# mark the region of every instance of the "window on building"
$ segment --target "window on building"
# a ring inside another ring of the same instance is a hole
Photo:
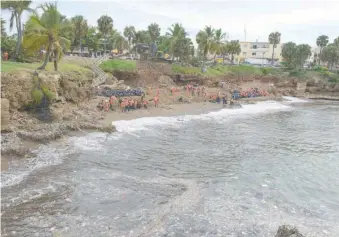
[[[257,49],[257,45],[253,45],[252,47],[253,49]]]
[[[252,53],[252,56],[255,56],[256,54],[257,53]]]

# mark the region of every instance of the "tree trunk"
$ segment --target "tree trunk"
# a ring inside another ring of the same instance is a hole
[[[82,46],[81,37],[80,35],[79,42],[80,52],[80,56],[82,56]]]
[[[54,70],[57,71],[58,71],[58,66],[56,57],[55,57],[53,62],[54,64]]]
[[[15,59],[17,59],[19,55],[21,42],[22,37],[21,24],[20,17],[16,12],[15,16],[16,20],[17,32],[17,40],[15,54]]]
[[[318,65],[320,65],[321,58],[322,50],[322,46],[320,49],[320,52],[318,56],[319,57],[318,61]]]
[[[234,63],[234,57],[232,53],[231,55],[231,61],[233,65]]]
[[[104,50],[104,55],[106,55],[106,48],[107,40],[107,36],[105,36]]]
[[[274,54],[275,44],[273,44],[272,57],[271,65],[273,65],[274,61]]]
[[[50,48],[48,45],[48,49],[47,49],[43,65],[42,65],[36,69],[42,70],[45,69],[46,66],[49,60],[50,54]]]

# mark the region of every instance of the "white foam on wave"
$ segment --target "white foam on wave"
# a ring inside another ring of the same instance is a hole
[[[187,122],[194,120],[207,120],[219,122],[225,122],[225,120],[233,117],[254,114],[265,113],[273,111],[278,111],[282,110],[291,109],[291,106],[284,105],[275,101],[267,101],[254,104],[243,105],[242,104],[243,108],[237,109],[222,109],[218,111],[212,112],[206,114],[194,115],[187,115],[168,117],[147,117],[131,120],[123,120],[112,122],[112,123],[116,128],[118,132],[131,134],[137,131],[147,130],[153,127],[163,126],[178,127]]]
[[[309,101],[305,100],[295,97],[287,96],[282,96],[283,99],[287,101],[284,102],[295,103],[305,103]]]
[[[15,159],[10,161],[10,168],[6,171],[1,172],[1,188],[7,187],[19,183],[33,171],[49,166],[54,165],[60,164],[62,162],[62,158],[66,155],[66,151],[51,147],[52,146],[43,145],[33,151],[36,157],[21,159]]]

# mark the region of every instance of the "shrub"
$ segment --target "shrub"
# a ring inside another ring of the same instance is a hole
[[[34,100],[34,101],[36,104],[40,104],[44,95],[45,94],[41,91],[43,90],[38,89],[34,89],[32,92],[32,96]]]
[[[267,68],[259,68],[261,69],[261,73],[264,75],[267,75],[268,73],[268,72]]]
[[[47,98],[50,102],[51,101],[55,98],[55,94],[46,87],[42,87],[41,90],[42,88],[43,93]]]

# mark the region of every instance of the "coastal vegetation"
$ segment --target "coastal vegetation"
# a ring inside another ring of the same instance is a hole
[[[206,75],[217,75],[231,70],[229,66],[215,65],[211,66],[207,59],[212,57],[213,61],[221,57],[223,63],[227,59],[233,64],[236,56],[241,54],[241,46],[239,40],[228,40],[228,34],[222,29],[216,29],[211,26],[206,26],[198,32],[196,36],[190,35],[184,26],[178,22],[173,24],[168,29],[163,29],[155,22],[151,23],[146,29],[137,29],[132,25],[125,26],[123,33],[114,28],[114,20],[111,16],[105,15],[99,17],[96,26],[89,25],[85,16],[79,15],[68,18],[59,11],[56,4],[50,3],[41,4],[37,9],[30,9],[31,1],[5,1],[1,9],[12,12],[10,19],[1,19],[2,30],[8,21],[12,30],[14,23],[18,33],[10,36],[4,31],[1,36],[1,46],[2,52],[8,52],[10,60],[18,62],[31,62],[30,66],[17,65],[8,63],[4,64],[5,70],[16,66],[30,68],[35,67],[37,62],[43,61],[38,69],[49,69],[48,62],[53,62],[54,71],[63,70],[59,62],[65,52],[83,52],[85,48],[89,52],[108,52],[115,50],[119,52],[126,51],[130,53],[136,53],[135,45],[141,43],[146,44],[157,43],[157,50],[169,55],[173,61],[178,62],[179,65],[173,65],[174,72],[202,74],[200,67],[210,65],[206,70]],[[282,46],[283,65],[291,70],[301,70],[311,54],[311,46],[304,44],[298,45],[293,42],[288,42]],[[327,35],[321,35],[315,41],[321,51],[316,55],[317,65],[321,62],[326,63],[330,71],[334,70],[339,61],[339,36],[331,44]],[[105,61],[100,67],[106,71],[121,70],[133,70],[136,62],[123,62],[119,61]],[[273,32],[268,35],[268,42],[273,45],[272,59],[275,46],[281,43],[281,32]],[[21,15],[26,11],[31,14],[28,20],[23,24]],[[251,71],[262,71],[265,75],[269,71],[276,71],[269,68],[261,69],[256,68]],[[236,66],[232,68],[247,70],[245,66]]]

